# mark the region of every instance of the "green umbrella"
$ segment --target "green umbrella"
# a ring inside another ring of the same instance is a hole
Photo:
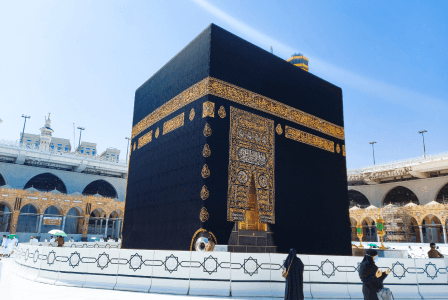
[[[12,238],[18,237],[14,234],[10,234],[9,237],[10,239],[14,239]]]
[[[57,229],[53,230],[52,230],[47,233],[52,234],[58,236],[66,237],[67,235],[64,231],[60,230],[55,230]]]
[[[377,247],[377,245],[375,244],[368,244],[368,246],[373,247]]]

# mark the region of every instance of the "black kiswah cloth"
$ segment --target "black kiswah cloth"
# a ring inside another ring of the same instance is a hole
[[[387,275],[384,271],[379,278],[376,277],[376,273],[378,269],[374,262],[373,257],[378,254],[376,250],[372,249],[367,249],[364,258],[359,267],[359,275],[363,285],[362,289],[365,300],[378,300],[377,294],[379,290],[383,288],[383,282]]]
[[[286,279],[285,300],[304,300],[303,287],[303,279],[304,265],[300,258],[296,257],[296,249],[290,249],[289,254],[284,264],[284,268],[287,269],[290,266],[288,275]],[[290,267],[291,261],[292,259],[292,263]]]

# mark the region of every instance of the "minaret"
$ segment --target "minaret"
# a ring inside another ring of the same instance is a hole
[[[50,144],[52,136],[53,131],[50,126],[51,125],[50,114],[50,112],[47,119],[46,117],[46,121],[44,127],[40,128],[41,133],[40,137],[39,150],[49,151],[50,149]]]

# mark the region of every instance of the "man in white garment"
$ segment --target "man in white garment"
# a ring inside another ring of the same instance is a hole
[[[8,238],[7,239],[6,235],[3,235],[2,246],[1,244],[0,251],[0,257],[3,256],[3,250],[6,246],[6,242]]]
[[[50,241],[51,243],[55,242],[55,238],[52,236],[51,235]]]
[[[74,240],[72,236],[69,240],[69,242],[74,242]]]
[[[101,236],[99,241],[101,242],[104,242],[104,240]]]
[[[2,252],[3,256],[7,256],[9,257],[13,249],[13,240],[11,239],[7,239],[4,244],[4,246]]]
[[[46,244],[48,241],[48,239],[46,237],[44,241]]]
[[[118,243],[121,243],[121,238],[118,238]]]

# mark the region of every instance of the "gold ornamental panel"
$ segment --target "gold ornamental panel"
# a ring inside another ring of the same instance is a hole
[[[274,122],[271,120],[230,106],[230,131],[229,135],[230,143],[229,171],[228,190],[228,201],[227,220],[235,222],[246,222],[246,211],[249,209],[248,204],[251,183],[255,183],[256,208],[258,212],[259,223],[275,223],[275,214],[274,169]]]
[[[315,147],[329,151],[334,153],[334,142],[325,139],[302,131],[288,126],[285,126],[285,136],[290,139],[310,145]]]
[[[203,112],[202,117],[214,117],[214,113],[215,105],[213,102],[207,101],[203,103]]]
[[[179,115],[170,120],[165,122],[163,125],[163,135],[164,135],[184,125],[184,113],[183,113]]]

